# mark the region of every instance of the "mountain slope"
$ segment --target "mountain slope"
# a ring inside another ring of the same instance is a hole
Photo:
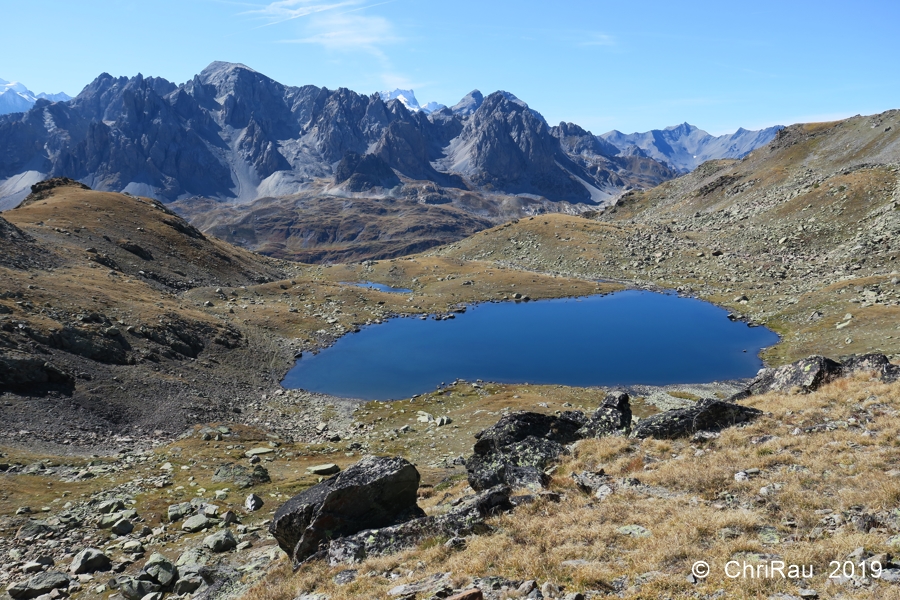
[[[768,144],[782,127],[776,126],[756,131],[750,131],[740,128],[733,134],[714,136],[687,123],[661,130],[653,130],[643,133],[624,134],[616,130],[603,134],[601,137],[624,152],[634,145],[647,155],[670,166],[681,173],[688,173],[707,160],[727,158],[740,158],[756,148]]]
[[[828,123],[799,124],[782,129],[770,145],[755,150],[742,159],[710,161],[689,174],[647,190],[628,192],[609,210],[591,219],[556,216],[522,220],[513,226],[470,238],[434,253],[460,259],[479,259],[487,256],[535,271],[552,271],[591,279],[620,280],[696,295],[731,308],[733,316],[766,325],[783,336],[783,342],[765,352],[766,360],[778,364],[817,354],[843,355],[873,351],[900,355],[900,139],[900,110]]]

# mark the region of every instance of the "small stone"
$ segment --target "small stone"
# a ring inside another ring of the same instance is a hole
[[[211,526],[211,522],[205,515],[195,515],[185,520],[182,526],[182,529],[190,533],[201,531]]]
[[[87,548],[76,554],[70,566],[70,572],[77,575],[93,573],[99,571],[106,571],[110,569],[111,563],[110,558],[101,551],[93,548]]]
[[[176,566],[164,556],[158,553],[154,553],[147,561],[143,570],[152,580],[164,588],[169,588],[177,579],[178,574]]]
[[[250,494],[245,498],[244,506],[247,510],[252,512],[260,509],[264,504],[263,500],[259,496],[255,494]]]
[[[653,534],[649,530],[639,525],[631,524],[633,525],[628,525],[617,528],[617,532],[623,535],[627,535],[633,537],[649,537]]]
[[[237,543],[231,531],[226,529],[207,536],[204,540],[204,545],[212,551],[218,553],[225,552],[236,547]]]
[[[123,518],[117,521],[110,529],[111,533],[119,536],[126,535],[130,533],[134,530],[134,524],[129,520]]]

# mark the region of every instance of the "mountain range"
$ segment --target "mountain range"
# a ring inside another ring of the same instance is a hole
[[[451,109],[430,104],[420,108],[411,89],[367,96],[345,89],[285,86],[243,65],[216,61],[186,83],[178,85],[157,77],[114,77],[103,73],[70,102],[57,102],[38,98],[27,111],[0,117],[0,209],[16,206],[34,182],[53,176],[67,176],[100,190],[123,191],[169,201],[200,197],[244,205],[260,198],[285,196],[299,193],[401,195],[405,186],[415,181],[431,181],[442,189],[473,192],[490,197],[499,194],[569,203],[604,204],[628,189],[649,187],[676,176],[679,172],[645,152],[623,152],[618,147],[570,122],[551,127],[541,115],[511,93],[501,91],[485,96],[475,89]]]
[[[22,84],[18,82],[10,82],[0,79],[0,115],[22,112],[29,110],[35,103],[39,99],[45,99],[53,102],[68,101],[72,97],[62,92],[51,94],[43,93],[35,94]]]
[[[727,158],[735,159],[741,158],[756,148],[768,144],[783,127],[779,125],[755,131],[750,131],[740,128],[733,134],[714,136],[686,122],[679,125],[641,133],[624,134],[616,130],[605,133],[601,137],[624,153],[640,153],[665,163],[680,173],[688,173],[704,162],[714,159]]]

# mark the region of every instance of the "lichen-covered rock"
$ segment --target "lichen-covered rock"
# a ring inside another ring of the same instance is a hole
[[[308,489],[292,498],[278,509],[268,530],[297,566],[318,552],[320,545],[331,539],[351,535],[366,529],[392,526],[425,515],[416,503],[420,475],[413,465],[401,458],[367,457],[336,476]]]
[[[543,438],[531,436],[485,454],[474,454],[465,463],[470,487],[477,491],[488,489],[498,485],[505,484],[513,488],[526,488],[537,490],[545,486],[548,478],[543,471],[565,453],[566,449],[559,443]]]
[[[712,399],[703,399],[691,407],[658,413],[638,422],[631,435],[634,438],[648,438],[669,439],[691,435],[699,431],[714,431],[753,420],[763,413],[759,410],[730,402]]]
[[[576,433],[588,421],[581,411],[567,411],[558,416],[524,411],[519,411],[503,416],[497,423],[475,435],[477,440],[473,449],[476,454],[484,455],[529,437],[544,438],[562,444],[570,443],[578,439]]]
[[[485,518],[500,511],[511,509],[509,486],[498,486],[464,499],[446,514],[437,516],[428,516],[412,520],[398,525],[377,529],[365,530],[352,535],[332,540],[328,546],[328,559],[331,566],[361,562],[368,557],[391,554],[413,546],[429,538],[438,537],[458,537],[489,532],[491,528],[484,522]]]
[[[271,481],[268,471],[263,467],[259,465],[254,465],[251,470],[242,465],[231,463],[227,463],[217,468],[212,478],[212,482],[233,482],[237,487],[242,489],[255,485],[267,483]]]
[[[626,435],[631,431],[632,414],[629,396],[625,393],[608,393],[601,405],[588,420],[576,433],[582,439],[601,437],[607,435]]]
[[[814,391],[823,385],[841,376],[843,369],[841,364],[822,356],[815,355],[793,363],[775,368],[763,369],[749,385],[746,392],[751,395],[757,395],[772,392],[787,392],[796,388],[804,392]]]

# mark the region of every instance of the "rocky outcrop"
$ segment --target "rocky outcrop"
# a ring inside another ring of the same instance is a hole
[[[351,535],[365,529],[386,527],[424,516],[424,512],[416,504],[417,492],[420,476],[414,466],[402,458],[367,457],[336,476],[308,489],[292,498],[277,510],[269,530],[296,567],[317,553],[321,544],[330,539]]]
[[[577,431],[576,435],[582,438],[594,438],[609,435],[627,435],[631,431],[632,415],[629,396],[625,393],[609,393],[600,406],[587,421],[584,426]]]
[[[329,543],[327,553],[329,562],[332,566],[360,562],[369,557],[394,553],[413,546],[428,538],[441,537],[452,538],[490,532],[491,528],[484,522],[485,518],[498,512],[513,508],[509,501],[510,487],[498,486],[462,500],[446,514],[437,516],[428,516],[412,520],[402,524],[373,530],[362,531],[354,535],[338,538]]]
[[[348,191],[359,192],[369,190],[375,187],[390,188],[400,184],[400,180],[389,166],[380,156],[373,154],[366,154],[362,156],[354,152],[347,152],[335,169],[334,184],[343,184]]]
[[[796,388],[804,393],[814,391],[823,385],[841,376],[843,369],[841,364],[822,356],[811,356],[796,362],[775,368],[763,369],[748,386],[747,391],[748,395],[757,395],[772,392],[788,392]]]
[[[693,406],[687,408],[668,411],[653,415],[638,422],[630,436],[634,438],[646,438],[669,439],[688,436],[700,431],[715,431],[754,420],[762,414],[760,410],[726,401],[711,399],[701,399]]]
[[[494,425],[476,435],[477,441],[474,446],[474,453],[466,462],[469,485],[476,490],[483,490],[502,484],[517,488],[523,487],[535,490],[547,485],[547,477],[544,470],[566,452],[563,445],[575,441],[578,437],[577,432],[585,425],[586,419],[581,412],[566,412],[558,416],[529,412],[516,412],[503,417]]]
[[[5,349],[0,349],[0,391],[28,389],[33,390],[35,386],[54,385],[69,388],[74,385],[74,378],[40,357],[15,350]]]

